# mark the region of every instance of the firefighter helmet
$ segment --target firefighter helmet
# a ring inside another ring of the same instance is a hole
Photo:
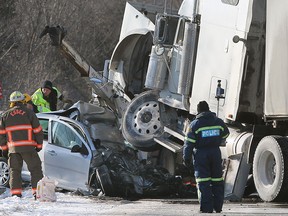
[[[30,95],[26,93],[22,94],[24,95],[25,99],[24,98],[25,103],[31,103],[32,101],[32,99]]]
[[[19,102],[24,100],[25,98],[25,97],[22,93],[18,91],[13,91],[15,92],[11,93],[10,98],[10,102]]]

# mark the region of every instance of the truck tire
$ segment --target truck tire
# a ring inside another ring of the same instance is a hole
[[[158,144],[152,138],[156,137],[163,128],[160,121],[159,106],[158,100],[159,96],[158,91],[151,90],[142,93],[133,99],[127,108],[124,114],[122,125],[122,131],[124,138],[136,148],[143,151],[152,151],[158,148]]]
[[[258,193],[261,199],[268,202],[275,201],[287,201],[288,199],[287,195],[288,191],[288,142],[287,138],[279,136],[265,136],[259,143],[256,149],[253,161],[253,173],[255,186]]]
[[[5,157],[0,157],[0,186],[7,187],[9,186],[9,178],[10,180],[9,168],[7,160]]]

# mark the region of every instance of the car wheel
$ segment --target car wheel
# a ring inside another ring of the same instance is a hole
[[[7,159],[3,157],[0,157],[0,186],[7,187],[9,186],[9,178],[10,180],[9,168]]]
[[[288,142],[287,138],[282,137],[278,136],[267,136],[262,139],[259,143],[256,149],[253,161],[253,173],[255,186],[260,197],[264,201],[270,202],[271,201],[287,201],[288,185]]]
[[[143,151],[152,151],[156,149],[158,144],[152,139],[157,136],[157,133],[163,129],[160,120],[159,105],[158,100],[159,96],[157,91],[150,90],[152,91],[147,91],[140,94],[133,99],[127,108],[124,114],[122,131],[124,138],[136,148]]]

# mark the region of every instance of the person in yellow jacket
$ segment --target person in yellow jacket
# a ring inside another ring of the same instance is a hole
[[[32,98],[32,103],[36,105],[39,112],[45,112],[56,111],[57,109],[57,105],[58,99],[62,101],[63,101],[64,98],[60,91],[55,87],[53,87],[52,82],[48,80],[46,80],[43,84],[41,88],[38,89],[33,93]]]
[[[8,152],[8,160],[10,175],[9,185],[12,196],[22,197],[22,185],[21,172],[23,164],[24,160],[31,174],[32,193],[36,199],[36,188],[38,182],[43,176],[41,165],[41,161],[37,152],[42,149],[43,139],[43,132],[39,120],[34,112],[26,107],[25,102],[25,97],[20,91],[15,91],[10,96],[10,106],[11,108],[4,112],[0,120],[0,146],[2,150]]]

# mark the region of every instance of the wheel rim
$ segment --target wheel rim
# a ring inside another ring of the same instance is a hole
[[[0,183],[2,186],[7,184],[9,180],[9,168],[7,163],[1,161],[0,164]]]
[[[277,173],[276,165],[276,161],[274,156],[272,152],[268,151],[266,151],[262,153],[259,160],[259,164],[261,164],[261,166],[258,166],[258,169],[259,175],[262,180],[262,184],[267,187],[272,186],[275,180]]]
[[[159,130],[161,126],[160,119],[159,110],[159,106],[157,101],[149,101],[139,106],[133,114],[133,119],[132,121],[133,129],[138,135],[145,136],[152,136]]]

